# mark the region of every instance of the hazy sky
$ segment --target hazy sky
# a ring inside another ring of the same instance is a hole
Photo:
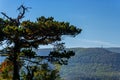
[[[49,17],[52,16],[56,19],[55,20],[61,21],[65,21],[69,22],[74,25],[78,27],[83,29],[82,33],[76,37],[75,38],[69,37],[63,37],[63,41],[65,42],[67,47],[102,47],[100,46],[107,47],[120,47],[120,0],[0,0],[0,12],[4,12],[8,15],[12,17],[16,17],[18,12],[16,9],[22,4],[28,7],[33,7],[26,13],[25,18],[25,19],[29,19],[33,21],[38,17],[43,16]],[[0,17],[4,17],[1,15],[0,13]]]

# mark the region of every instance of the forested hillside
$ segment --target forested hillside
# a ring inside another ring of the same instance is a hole
[[[76,52],[76,55],[69,60],[69,64],[65,66],[64,65],[61,70],[62,78],[63,76],[65,80],[120,80],[120,53],[110,52],[113,50],[109,51],[108,49],[98,48],[72,48],[74,49],[70,49]]]

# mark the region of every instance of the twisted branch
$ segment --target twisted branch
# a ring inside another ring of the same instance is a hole
[[[19,10],[19,13],[17,17],[18,18],[14,18],[16,19],[10,17],[3,12],[1,12],[1,14],[11,21],[11,22],[16,24],[16,26],[19,26],[20,25],[20,21],[23,17],[24,19],[24,15],[26,11],[27,9],[28,11],[28,7],[26,7],[22,5],[16,10]]]

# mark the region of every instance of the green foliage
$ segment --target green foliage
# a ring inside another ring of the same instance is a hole
[[[34,58],[36,54],[35,52],[30,49],[23,49],[21,55],[19,56],[24,56],[28,58]]]
[[[42,64],[40,68],[41,68],[39,71],[39,68],[37,72],[35,72],[35,74],[36,78],[34,79],[39,80],[56,80],[56,78],[59,78],[59,74],[57,73],[60,71],[49,69],[48,64]]]
[[[24,69],[22,71],[22,78],[21,76],[22,80],[34,80],[32,79],[37,80],[61,80],[59,73],[60,72],[56,69],[50,69],[50,65],[49,67],[48,63],[45,63],[41,65],[32,66],[28,66],[26,67],[27,71]],[[31,77],[33,73],[33,75],[35,76]],[[31,72],[32,70],[33,72]],[[33,70],[34,70],[35,71],[33,71]]]
[[[26,65],[26,61],[29,62],[38,63],[41,61],[34,62],[33,59],[36,59],[36,56],[38,56],[34,51],[32,51],[32,48],[36,48],[37,49],[39,45],[46,45],[54,43],[57,41],[61,41],[63,36],[67,35],[68,36],[72,36],[74,37],[81,32],[81,29],[80,29],[73,25],[71,25],[67,22],[61,22],[54,20],[54,18],[53,17],[49,17],[47,18],[43,16],[39,17],[35,22],[28,20],[20,22],[21,19],[24,18],[24,15],[27,9],[29,9],[22,5],[16,10],[19,10],[19,14],[18,14],[17,18],[12,18],[6,15],[5,13],[1,12],[1,14],[5,16],[8,19],[4,19],[0,18],[0,43],[1,43],[5,41],[7,42],[5,44],[1,44],[2,46],[5,45],[7,46],[2,48],[4,49],[2,50],[3,54],[5,53],[10,61],[12,61],[13,65],[13,80],[20,80],[20,77],[19,72],[22,67],[22,66]],[[55,52],[51,52],[49,56],[39,56],[40,58],[46,60],[50,59],[50,61],[51,63],[51,60],[56,61],[55,58],[59,61],[60,65],[61,64],[65,62],[66,65],[68,59],[72,56],[74,55],[72,51],[68,51],[68,52],[65,51],[61,53],[58,51],[59,52],[53,51]],[[50,73],[52,74],[51,75],[55,73],[55,71],[54,71]],[[67,58],[67,60],[63,59],[60,58]],[[21,62],[23,62],[25,63],[21,65]],[[9,51],[8,49],[9,47]],[[47,78],[45,79],[47,80]],[[45,73],[46,75],[46,72]]]
[[[72,51],[65,51],[63,52],[53,51],[51,52],[50,52],[49,56],[51,56],[53,58],[51,59],[54,63],[54,61],[62,65],[62,64],[67,65],[68,61],[68,60],[70,57],[75,55],[76,54]],[[66,59],[65,60],[65,58],[66,58]]]

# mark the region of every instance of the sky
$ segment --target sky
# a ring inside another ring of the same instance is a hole
[[[66,47],[120,47],[120,7],[120,0],[0,0],[0,12],[4,12],[8,15],[14,18],[16,17],[18,13],[17,8],[22,4],[28,7],[32,7],[29,10],[25,15],[25,16],[24,20],[28,20],[35,21],[37,17],[43,16],[48,17],[54,17],[55,20],[60,21],[70,22],[70,24],[77,26],[77,27],[82,29],[82,30],[81,34],[80,34],[75,37],[70,37],[64,36],[62,41],[66,43]],[[51,47],[51,45],[47,45],[49,46],[41,46],[42,48]],[[4,18],[3,15],[0,14],[0,17]]]

